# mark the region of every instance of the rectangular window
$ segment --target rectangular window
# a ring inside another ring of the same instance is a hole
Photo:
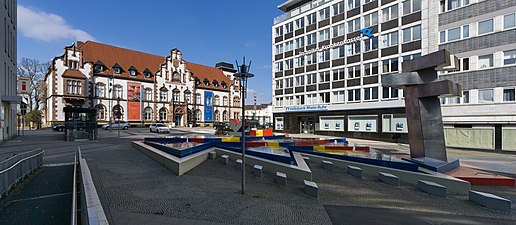
[[[276,104],[274,104],[278,107],[282,107],[283,105],[283,98],[279,97],[281,98],[276,98]]]
[[[284,125],[283,121],[283,117],[276,117],[275,120],[275,129],[278,130],[283,130]]]
[[[360,42],[356,42],[348,45],[346,45],[347,47],[348,55],[352,55],[359,54],[361,52],[360,47],[361,47],[361,43]]]
[[[319,103],[330,103],[330,92],[326,92],[324,93],[319,93]]]
[[[378,87],[371,87],[369,88],[364,88],[364,99],[365,101],[376,100],[378,99]]]
[[[480,69],[484,68],[488,68],[493,67],[493,54],[491,54],[487,55],[479,56],[478,61],[478,68]]]
[[[365,40],[364,39],[365,52],[375,50],[379,49],[378,48],[378,37],[372,37],[374,38],[369,38]]]
[[[441,31],[439,35],[439,42],[441,43],[445,43],[446,41],[446,35],[445,31]]]
[[[378,12],[374,12],[370,14],[364,16],[364,21],[365,27],[369,27],[377,24],[378,22]]]
[[[373,63],[368,63],[364,64],[364,74],[365,76],[378,75],[378,62],[371,62]]]
[[[274,54],[282,54],[283,52],[283,44],[279,44],[275,46],[275,51],[276,53]]]
[[[332,50],[333,52],[332,51],[333,58],[331,59],[336,59],[343,58],[345,55],[345,46],[338,46],[340,47],[333,48]]]
[[[317,41],[316,33],[314,32],[315,33],[308,34],[307,37],[307,45],[311,45],[316,43]]]
[[[399,95],[398,93],[398,89],[390,87],[382,87],[383,92],[382,94],[382,98],[385,99],[397,99]]]
[[[297,97],[296,95],[295,104],[298,105],[304,105],[305,103],[304,97],[306,96],[302,95],[298,95]]]
[[[324,72],[320,72],[319,75],[319,82],[322,83],[330,82],[330,71],[326,71]]]
[[[470,99],[469,95],[469,91],[463,91],[462,96],[462,103],[465,104],[469,103],[470,102],[469,99]]]
[[[516,64],[516,50],[512,50],[508,51],[504,51],[504,65],[511,65]]]
[[[280,80],[276,80],[276,89],[282,89],[283,87],[283,79],[278,79]]]
[[[334,91],[333,93],[333,97],[332,102],[339,103],[341,103],[345,101],[345,91]]]
[[[286,78],[285,81],[285,87],[288,88],[289,88],[293,87],[293,77],[289,77],[291,78]]]
[[[293,22],[291,22],[286,24],[285,25],[285,33],[288,33],[286,34],[293,32]]]
[[[288,96],[286,97],[285,98],[285,106],[292,106],[294,102],[293,100],[293,96]]]
[[[284,70],[283,65],[284,65],[283,62],[276,62],[275,65],[275,70],[276,72],[280,72]]]
[[[398,4],[382,9],[382,22],[384,22],[398,18]]]
[[[333,70],[333,79],[334,81],[343,80],[345,79],[345,69],[343,68],[341,69],[337,69]]]
[[[403,15],[407,15],[421,10],[421,0],[406,0],[402,2],[403,11]]]
[[[77,82],[77,89],[76,93],[79,95],[83,94],[82,93],[82,82]]]
[[[281,26],[277,27],[275,29],[275,37],[278,37],[283,35],[283,27]]]
[[[306,104],[312,105],[310,104],[315,104],[319,103],[317,101],[317,95],[315,94],[307,94],[307,100]]]
[[[348,21],[348,32],[352,32],[360,29],[360,18],[355,19],[350,21]]]
[[[493,19],[489,19],[484,21],[478,22],[478,35],[480,35],[493,32]]]
[[[313,54],[310,54],[306,56],[307,58],[306,63],[307,61],[307,65],[309,65],[317,63],[317,54],[315,53],[311,53]]]
[[[515,97],[515,89],[513,88],[509,89],[504,89],[503,94],[503,101],[505,102],[514,101],[516,100]]]
[[[360,6],[360,0],[347,0],[348,5],[347,9],[350,10],[356,8]]]
[[[67,83],[67,94],[72,94],[73,90],[72,92],[72,81],[68,80]]]
[[[299,37],[301,38],[296,38],[295,43],[296,50],[298,48],[301,48],[305,46],[304,39],[304,37]]]
[[[516,13],[512,13],[512,14],[505,15],[504,18],[504,29],[507,29],[516,27]]]
[[[323,62],[331,60],[330,59],[330,49],[326,49],[328,50],[321,51],[319,54],[319,62]]]
[[[330,7],[326,7],[326,8],[319,10],[319,15],[320,21],[324,20],[330,17]]]
[[[292,51],[293,50],[294,44],[293,40],[286,42],[284,46],[284,52]]]
[[[407,119],[405,114],[385,114],[383,115],[382,116],[382,131],[385,132],[408,133],[407,120]]]
[[[344,35],[344,31],[345,25],[343,24],[339,24],[341,25],[333,26],[332,29],[332,37],[336,37]]]
[[[330,35],[330,29],[327,29],[319,31],[319,41],[321,42],[329,39]]]
[[[416,25],[418,26],[411,27],[403,30],[403,43],[405,43],[420,40],[421,38],[421,27],[420,25]]]
[[[347,101],[350,102],[357,102],[361,100],[361,89],[353,89],[346,91],[348,92],[348,96]]]
[[[306,75],[307,76],[306,81],[307,85],[316,84],[317,82],[316,78],[317,80],[317,78],[315,73]]]
[[[293,59],[287,59],[289,60],[285,60],[285,68],[286,70],[293,69]]]
[[[300,56],[300,57],[295,58],[294,64],[295,68],[301,67],[304,66],[304,56]]]
[[[396,31],[385,35],[383,38],[384,38],[384,46],[386,47],[395,46],[393,45],[398,45],[398,31]]]
[[[463,38],[468,38],[469,36],[469,25],[466,25],[462,27],[464,29],[462,29],[463,31],[463,35],[462,33]]]
[[[493,102],[493,89],[487,89],[483,90],[479,90],[478,95],[478,99],[479,103],[486,103]]]
[[[344,11],[344,2],[341,2],[337,3],[333,5],[332,4],[333,12],[333,16],[340,14],[342,14]]]
[[[398,58],[393,58],[391,59],[384,60],[382,61],[383,71],[381,72],[386,73],[397,72],[398,70]]]
[[[317,22],[317,15],[316,13],[312,13],[312,14],[307,15],[307,19],[308,25],[309,25],[313,24]]]
[[[304,75],[300,75],[302,76],[297,76],[295,79],[295,83],[296,87],[300,86],[304,86],[305,82],[304,81],[304,77],[305,79]]]
[[[361,76],[360,72],[361,72],[359,64],[358,66],[354,66],[348,67],[348,79],[357,78],[359,78]]]
[[[304,27],[304,20],[305,22],[304,18],[299,18],[301,19],[298,19],[295,21],[296,29],[300,29]]]
[[[459,26],[458,28],[456,28],[448,30],[448,41],[452,41],[457,40],[461,38],[461,32],[460,34],[461,30]]]
[[[463,58],[462,61],[462,70],[464,71],[468,71],[469,69],[469,58]]]

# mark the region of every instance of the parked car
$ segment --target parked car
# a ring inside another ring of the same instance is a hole
[[[61,124],[57,124],[53,126],[52,129],[52,130],[62,132],[60,131],[64,131],[65,127],[65,125]]]
[[[215,135],[229,135],[230,132],[234,132],[233,131],[230,126],[229,123],[225,122],[219,122],[221,123],[216,123],[214,126],[215,131]]]
[[[126,121],[116,121],[114,122],[109,124],[109,123],[102,126],[102,129],[108,130],[111,129],[120,129],[127,130],[129,127],[129,123]]]
[[[161,123],[154,123],[149,126],[150,132],[165,133],[169,133],[170,131],[170,130],[165,124]]]

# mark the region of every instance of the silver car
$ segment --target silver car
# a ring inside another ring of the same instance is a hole
[[[169,133],[170,131],[170,130],[165,124],[161,123],[154,123],[149,126],[150,132],[165,133]]]
[[[126,121],[116,121],[109,124],[106,124],[102,126],[102,129],[108,130],[111,129],[120,129],[127,130],[129,127],[129,123]]]

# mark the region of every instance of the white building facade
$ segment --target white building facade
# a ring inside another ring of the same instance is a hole
[[[46,76],[47,96],[45,117],[48,124],[64,123],[64,118],[63,108],[67,106],[86,108],[95,108],[97,112],[97,120],[100,124],[115,120],[115,111],[121,111],[121,120],[127,121],[131,124],[149,124],[153,122],[163,122],[173,126],[213,125],[213,123],[228,121],[232,118],[239,118],[241,109],[237,83],[232,75],[235,71],[232,64],[224,63],[218,63],[217,68],[186,62],[180,50],[176,49],[171,50],[169,56],[165,57],[145,53],[89,41],[65,47],[63,55],[54,59]]]
[[[17,95],[17,14],[17,0],[5,0],[0,6],[0,29],[1,33],[0,38],[0,141],[6,140],[17,135],[16,130],[17,132],[17,105],[20,99]]]
[[[274,122],[276,131],[295,133],[312,133],[389,141],[408,142],[408,131],[404,106],[403,90],[384,88],[381,83],[381,75],[401,72],[402,62],[445,48],[461,59],[461,71],[440,74],[440,79],[449,79],[462,85],[464,90],[464,97],[442,100],[443,119],[448,146],[490,149],[515,149],[516,143],[509,137],[514,135],[515,113],[514,88],[516,84],[515,57],[516,32],[514,18],[516,2],[508,0],[344,0],[289,0],[277,7],[285,13],[275,19],[272,27],[273,89]]]

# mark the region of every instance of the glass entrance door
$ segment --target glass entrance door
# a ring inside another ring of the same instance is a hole
[[[175,126],[182,126],[181,122],[182,118],[182,115],[176,115],[174,119],[175,123]]]
[[[300,133],[311,134],[315,133],[314,132],[314,121],[312,117],[301,117],[300,120]]]

